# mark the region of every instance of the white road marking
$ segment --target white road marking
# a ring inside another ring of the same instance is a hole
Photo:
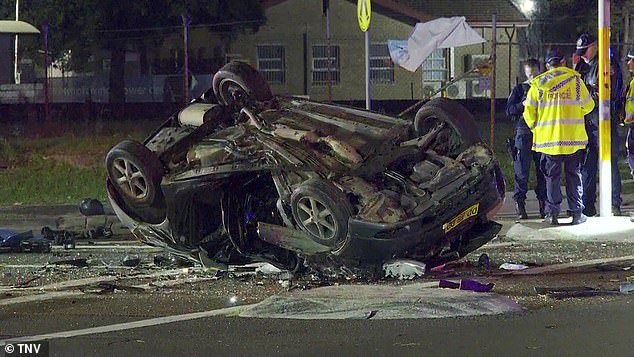
[[[0,347],[4,347],[8,343],[26,342],[30,341],[58,339],[97,334],[120,331],[153,326],[178,322],[198,319],[216,316],[232,315],[236,315],[240,312],[257,304],[250,304],[214,310],[192,313],[155,318],[130,322],[116,324],[89,328],[30,336],[11,338],[0,340]]]

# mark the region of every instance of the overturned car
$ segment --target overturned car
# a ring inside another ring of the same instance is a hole
[[[491,240],[502,227],[491,220],[503,202],[504,180],[493,154],[482,142],[472,115],[456,102],[438,97],[419,109],[414,122],[347,107],[321,103],[299,98],[274,96],[260,73],[245,63],[231,62],[214,75],[213,88],[171,117],[142,143],[126,140],[113,147],[106,156],[108,194],[115,212],[139,239],[150,245],[165,247],[173,253],[211,265],[222,265],[264,261],[292,270],[319,263],[365,266],[377,265],[388,259],[405,257],[433,264],[458,259]]]

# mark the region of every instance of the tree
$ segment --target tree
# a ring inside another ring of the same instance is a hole
[[[219,29],[230,33],[242,29],[249,28],[256,30],[263,20],[263,11],[259,0],[183,0],[179,1],[161,0],[138,0],[130,1],[108,0],[22,0],[20,6],[20,18],[39,26],[47,21],[50,28],[49,44],[52,61],[67,58],[66,68],[80,71],[86,68],[90,56],[102,50],[110,51],[111,58],[111,67],[109,80],[110,102],[118,115],[122,114],[125,97],[124,83],[125,77],[125,51],[148,43],[139,40],[151,34],[159,41],[153,41],[152,45],[161,46],[161,35],[167,36],[182,31],[181,14],[186,13],[191,15],[193,25],[200,24],[219,24],[234,23],[234,25],[221,26]],[[0,5],[0,15],[11,14],[15,6],[13,1],[5,0]]]
[[[586,32],[596,35],[598,23],[598,6],[596,0],[535,0],[534,11],[531,15],[531,23],[528,29],[527,38],[527,56],[542,58],[548,44],[574,44],[579,34]],[[612,42],[618,42],[622,37],[624,20],[620,12],[629,0],[611,0],[611,33]],[[562,50],[568,50],[572,51],[572,48],[562,48]],[[618,52],[620,48],[613,48]]]

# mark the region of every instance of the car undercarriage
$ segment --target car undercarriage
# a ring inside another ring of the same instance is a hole
[[[481,140],[472,117],[460,104],[441,98],[431,100],[420,109],[414,122],[338,105],[315,102],[300,98],[273,96],[258,72],[245,64],[231,63],[216,74],[213,89],[170,118],[143,143],[124,141],[113,148],[106,157],[109,197],[118,216],[141,240],[209,265],[221,265],[238,262],[265,261],[293,270],[308,266],[339,264],[350,266],[373,265],[394,258],[409,258],[435,265],[459,258],[492,239],[501,227],[491,220],[504,198],[504,179],[492,153]]]

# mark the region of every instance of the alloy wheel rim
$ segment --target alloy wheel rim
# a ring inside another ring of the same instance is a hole
[[[125,194],[134,199],[139,200],[146,198],[148,194],[148,185],[145,177],[139,167],[129,160],[125,158],[119,158],[113,161],[113,165],[115,177],[115,183],[122,189]]]
[[[226,79],[219,84],[221,89],[220,94],[224,100],[229,106],[242,107],[245,105],[248,97],[247,91],[239,84],[230,79]]]
[[[338,230],[332,211],[322,202],[313,197],[307,196],[298,200],[297,210],[301,225],[313,236],[323,241],[331,241],[336,235]]]

